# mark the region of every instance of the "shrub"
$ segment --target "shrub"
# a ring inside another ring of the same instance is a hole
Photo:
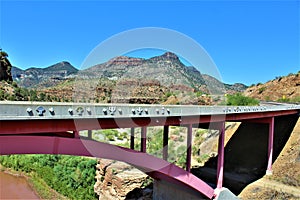
[[[259,104],[259,100],[249,97],[244,96],[240,93],[237,93],[233,95],[227,95],[227,99],[226,104],[230,106],[252,106],[257,105]]]
[[[112,135],[107,135],[106,138],[110,141],[115,141],[115,137]]]
[[[298,96],[293,98],[292,97],[291,102],[297,103],[300,103],[300,96]]]
[[[266,90],[266,87],[263,87],[259,88],[259,94],[260,94]]]

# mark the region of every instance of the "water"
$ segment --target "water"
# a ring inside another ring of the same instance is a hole
[[[0,199],[39,199],[39,198],[34,192],[24,177],[19,177],[8,174],[0,171]]]

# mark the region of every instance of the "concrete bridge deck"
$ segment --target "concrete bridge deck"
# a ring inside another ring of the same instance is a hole
[[[190,116],[213,115],[230,115],[238,113],[260,113],[281,111],[296,110],[300,110],[300,105],[292,104],[269,105],[259,106],[208,106],[186,105],[162,105],[130,104],[104,104],[82,103],[71,103],[49,102],[32,102],[10,101],[2,101],[0,104],[0,120],[36,119],[63,119],[98,118],[119,118],[132,117],[136,118],[149,117],[158,117],[181,116]]]

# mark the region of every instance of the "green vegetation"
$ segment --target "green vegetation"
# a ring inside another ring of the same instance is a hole
[[[281,97],[283,98],[277,99],[277,102],[288,103],[300,103],[300,96],[297,96],[293,98],[286,98],[285,96]]]
[[[238,93],[231,95],[227,95],[226,105],[231,106],[252,106],[257,105],[259,104],[259,100],[249,97],[244,96],[240,93]]]
[[[186,129],[185,127],[172,127],[171,125],[170,129],[172,130],[172,135],[177,135],[178,139],[176,141],[169,138],[168,155],[168,161],[177,165],[181,167],[185,167],[186,165],[186,146],[185,137],[179,133]],[[160,126],[160,128],[156,127],[148,127],[147,134],[147,153],[157,157],[162,158],[163,144],[163,130]],[[135,147],[134,145],[135,150],[140,150],[141,148],[141,138],[140,129],[135,129]],[[129,148],[130,144],[128,138],[126,142],[120,143],[117,145]],[[120,134],[124,136],[125,132]],[[128,137],[128,134],[126,132],[126,137]]]
[[[11,83],[13,80],[11,74],[12,65],[11,64],[7,58],[8,56],[8,54],[0,49],[0,81],[2,81],[3,80],[9,82],[7,83]]]
[[[3,81],[0,84],[0,101],[6,100],[11,101],[35,101],[50,102],[54,101],[58,102],[61,101],[65,101],[65,103],[68,99],[63,98],[61,99],[57,97],[49,95],[43,92],[37,92],[37,91],[33,89],[21,88],[15,83],[17,82],[11,82],[13,83],[9,85]],[[12,92],[8,92],[4,89],[2,89],[9,86],[11,88]]]
[[[32,174],[32,183],[39,192],[43,193],[43,190],[45,183],[52,188],[61,194],[71,199],[97,199],[97,195],[94,193],[94,189],[96,160],[82,157],[71,156],[53,155],[11,155],[9,156],[0,156],[0,164],[7,168]],[[48,198],[50,194],[44,193],[43,198]]]
[[[102,142],[106,142],[107,140],[111,142],[118,140],[128,140],[128,133],[126,132],[119,132],[118,130],[114,129],[103,129],[105,130],[100,130],[94,131],[94,139]]]
[[[186,153],[187,149],[186,144],[186,127],[170,126],[170,131],[168,151],[168,161],[175,164],[180,167],[184,168],[186,165]],[[163,144],[163,129],[159,127],[148,127],[147,132],[147,153],[148,153],[156,157],[162,158]],[[200,154],[199,147],[202,142],[204,142],[206,136],[203,134],[210,133],[207,129],[198,129],[193,137],[192,154],[199,163],[203,163],[207,161],[210,157],[209,155],[205,154],[204,155]],[[141,138],[140,129],[135,129],[135,150],[140,150],[141,146]],[[120,143],[117,145],[129,148],[129,138],[126,142]]]

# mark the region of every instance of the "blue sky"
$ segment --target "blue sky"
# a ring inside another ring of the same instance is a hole
[[[300,68],[300,8],[299,1],[286,0],[278,1],[164,1],[82,1],[77,0],[55,1],[28,1],[0,0],[0,47],[8,53],[12,64],[24,69],[30,67],[46,67],[61,61],[68,61],[79,69],[84,60],[93,49],[100,43],[114,35],[127,30],[144,27],[158,27],[170,29],[183,33],[198,42],[208,53],[215,63],[224,82],[229,83],[241,82],[249,85],[253,83],[265,82],[281,75],[298,72]],[[142,53],[136,53],[137,56],[141,55],[148,56]]]

